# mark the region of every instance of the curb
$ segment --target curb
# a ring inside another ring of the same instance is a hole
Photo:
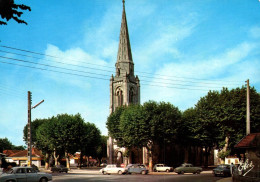
[[[232,182],[232,177],[227,177],[229,178],[223,178],[217,181],[218,182]]]

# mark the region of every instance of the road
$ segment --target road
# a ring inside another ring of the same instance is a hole
[[[54,173],[53,176],[53,182],[107,182],[121,181],[134,182],[138,181],[143,182],[173,182],[171,181],[178,182],[215,182],[222,178],[220,177],[214,177],[210,171],[203,172],[200,174],[190,174],[178,175],[175,173],[156,173],[145,175],[134,174],[130,175],[116,175],[118,174],[110,175],[104,175],[100,173],[97,172],[99,171],[93,171],[83,172],[85,171],[77,172],[73,171],[66,174],[60,174]]]

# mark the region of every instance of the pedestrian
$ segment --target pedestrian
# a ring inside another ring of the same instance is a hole
[[[235,164],[231,163],[230,168],[230,173],[232,177],[233,175],[234,165]]]

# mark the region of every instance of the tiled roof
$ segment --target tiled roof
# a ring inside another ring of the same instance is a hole
[[[253,148],[257,147],[260,143],[260,133],[253,133],[249,134],[243,138],[240,142],[235,145],[235,148]]]
[[[21,151],[22,150],[4,150],[3,152],[7,157],[15,153],[17,153]]]
[[[18,150],[20,151],[14,150],[5,150],[4,152],[7,156],[8,157],[27,157],[27,150]],[[37,150],[39,149],[33,148],[32,149],[32,157],[41,157],[43,156],[41,152],[42,151]]]

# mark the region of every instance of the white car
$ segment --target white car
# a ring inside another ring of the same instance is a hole
[[[0,177],[0,182],[37,182],[44,182],[51,181],[52,179],[52,175],[50,174],[39,172],[35,171],[33,168],[29,167],[14,167],[11,169],[6,173],[2,173]]]
[[[155,172],[159,171],[158,172],[160,171],[161,172],[169,172],[173,171],[173,167],[166,166],[165,164],[156,164],[154,167],[153,171]]]
[[[127,169],[126,168],[118,167],[114,164],[109,164],[111,165],[107,165],[104,169],[103,167],[100,171],[101,172],[105,175],[106,174],[113,174],[111,173],[117,174],[121,174],[119,175],[127,173]]]

